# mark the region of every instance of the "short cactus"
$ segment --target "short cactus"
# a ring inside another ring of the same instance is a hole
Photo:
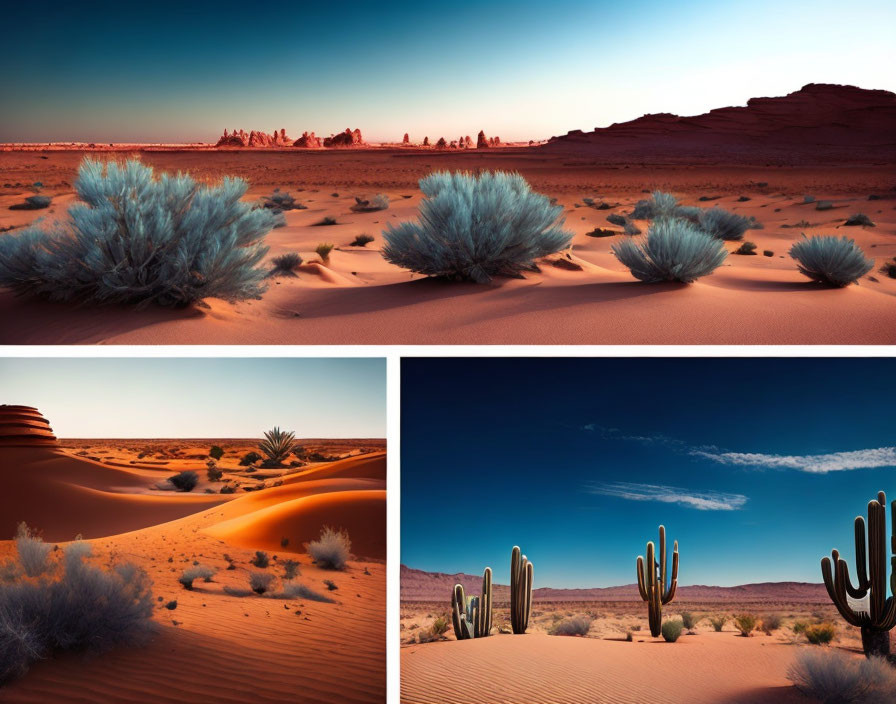
[[[532,599],[533,565],[522,553],[519,547],[515,546],[512,551],[510,597],[511,623],[513,634],[525,634],[528,625]]]
[[[648,603],[649,624],[651,635],[656,638],[661,634],[662,624],[662,606],[672,602],[676,593],[679,561],[678,542],[674,541],[671,576],[667,582],[667,568],[665,530],[662,524],[659,528],[659,563],[655,558],[655,547],[653,542],[648,542],[646,562],[649,566],[645,572],[645,560],[641,555],[637,559],[637,574],[638,586],[641,598]]]
[[[492,623],[492,568],[486,567],[484,571],[482,592],[480,596],[466,596],[462,584],[455,585],[452,596],[452,618],[455,635],[458,640],[485,637],[490,635]]]
[[[821,564],[823,579],[829,595],[840,614],[851,626],[860,627],[863,647],[866,656],[890,657],[889,631],[896,626],[896,597],[888,596],[887,571],[886,499],[885,492],[880,492],[877,499],[868,503],[868,527],[866,544],[865,521],[860,515],[854,520],[857,587],[852,585],[846,561],[840,558],[839,551],[834,549],[830,558],[823,558]],[[896,500],[891,503],[891,572],[889,588],[896,593]],[[866,601],[861,606],[850,603],[850,599]]]

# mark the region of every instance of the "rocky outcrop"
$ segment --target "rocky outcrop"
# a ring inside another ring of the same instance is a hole
[[[484,131],[480,130],[477,137],[477,145],[476,145],[478,149],[487,148],[491,145],[490,144],[485,135]]]
[[[423,146],[430,146],[430,144],[428,136],[425,136],[423,142]]]
[[[405,133],[403,137],[402,143],[405,144],[409,144],[409,134],[407,133]]]
[[[445,137],[440,137],[435,146],[436,149],[446,149],[448,148],[448,144],[444,138]]]
[[[303,148],[318,148],[322,147],[321,139],[316,136],[314,132],[307,132],[303,132],[302,136],[293,143],[293,146]]]
[[[324,147],[352,147],[361,146],[365,144],[359,129],[352,130],[348,127],[344,132],[325,138],[323,142]]]
[[[468,134],[464,139],[464,144],[465,148],[471,148],[473,147],[473,143],[471,138]]]
[[[57,445],[57,440],[48,422],[36,408],[22,405],[0,405],[0,447],[44,447]]]
[[[253,147],[265,147],[292,146],[292,139],[287,136],[284,129],[277,130],[272,134],[254,130],[247,133],[243,130],[234,130],[231,134],[225,129],[223,134],[215,146]]]
[[[750,99],[745,106],[714,109],[701,115],[685,117],[667,113],[649,114],[630,121],[587,132],[576,130],[550,140],[544,149],[580,152],[612,159],[647,158],[721,162],[797,164],[839,162],[892,161],[896,156],[896,94],[882,90],[868,90],[851,86],[827,84],[808,84],[798,91],[779,97]]]

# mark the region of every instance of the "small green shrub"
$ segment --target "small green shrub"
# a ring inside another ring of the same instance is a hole
[[[195,471],[187,470],[181,472],[174,476],[168,477],[167,481],[173,485],[178,491],[185,492],[191,491],[197,486],[199,479],[198,475]]]
[[[223,470],[219,468],[213,464],[209,464],[207,471],[207,477],[208,481],[213,482],[217,482],[222,480],[223,476]]]
[[[262,456],[256,452],[252,451],[243,456],[243,458],[239,461],[240,466],[248,466],[252,464],[261,460]]]
[[[570,636],[586,636],[589,632],[593,621],[592,617],[579,615],[560,621],[553,626],[549,631],[549,635]]]
[[[373,212],[388,209],[389,205],[389,197],[383,194],[378,194],[369,199],[355,198],[355,203],[351,208],[352,211],[359,212]]]
[[[692,631],[695,627],[698,619],[690,612],[683,612],[680,614],[683,627],[689,631]]]
[[[290,252],[278,256],[272,259],[272,263],[274,266],[274,272],[291,273],[303,263],[302,257],[297,252]]]
[[[265,551],[257,550],[254,557],[250,560],[250,563],[257,567],[262,568],[268,568],[270,561],[268,556]]]
[[[210,449],[208,455],[216,461],[221,459],[225,451],[220,446],[214,445]]]
[[[875,227],[874,222],[867,216],[861,213],[858,213],[851,216],[844,222],[844,226],[858,226]]]
[[[751,614],[743,614],[734,618],[734,622],[736,627],[744,637],[750,636],[752,632],[757,626],[757,620],[755,616]]]
[[[264,440],[259,444],[259,448],[271,463],[269,466],[274,467],[281,466],[283,461],[297,448],[294,432],[281,431],[277,426],[275,428],[264,433]]]
[[[292,559],[288,559],[280,563],[284,570],[284,580],[290,581],[300,574],[300,563]]]
[[[314,223],[314,226],[333,226],[338,224],[336,219],[330,216],[327,216],[322,219],[316,223]]]
[[[430,631],[433,636],[440,636],[447,632],[450,625],[449,620],[443,617],[440,617],[435,620],[431,626]]]
[[[368,244],[373,242],[375,238],[369,235],[365,234],[361,234],[355,237],[355,240],[349,245],[355,247],[363,247]]]
[[[321,243],[316,246],[315,252],[320,256],[323,261],[328,261],[329,256],[335,245],[328,243]]]
[[[739,248],[732,253],[740,255],[756,255],[756,245],[752,242],[746,241],[741,244]]]
[[[675,620],[668,620],[662,624],[661,631],[662,636],[666,642],[676,642],[682,633],[683,625],[681,621]]]
[[[762,630],[770,636],[773,631],[778,630],[781,626],[782,618],[779,614],[774,613],[766,615],[762,619]]]
[[[835,626],[831,623],[825,622],[823,623],[813,624],[809,625],[805,628],[804,633],[809,643],[817,645],[829,644],[833,639],[836,633]]]

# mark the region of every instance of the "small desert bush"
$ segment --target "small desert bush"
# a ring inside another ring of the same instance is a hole
[[[252,451],[243,456],[239,462],[240,466],[248,466],[263,459],[261,455],[256,452]]]
[[[836,633],[835,627],[832,623],[826,622],[806,626],[803,632],[810,644],[823,645],[830,643],[833,639]]]
[[[21,522],[18,526],[15,538],[15,544],[18,556],[18,564],[26,577],[39,577],[52,568],[47,559],[54,547],[47,544],[39,537],[33,534],[25,523]]]
[[[249,576],[249,583],[252,591],[260,595],[268,591],[273,581],[273,576],[267,573],[253,572]]]
[[[265,551],[257,550],[254,557],[250,561],[250,563],[257,567],[262,568],[267,568],[269,565],[269,557]]]
[[[682,612],[680,615],[683,627],[689,631],[692,631],[695,627],[697,622],[697,618],[693,614],[689,612]]]
[[[698,221],[699,228],[708,234],[716,238],[728,241],[741,240],[747,230],[754,226],[755,220],[718,208],[712,208],[702,212]]]
[[[432,635],[437,637],[446,633],[450,625],[448,619],[444,617],[438,617],[432,624],[430,630]]]
[[[814,236],[809,238],[805,237],[793,245],[789,252],[790,256],[797,261],[799,271],[811,280],[837,287],[843,287],[856,282],[871,270],[875,261],[866,258],[863,252],[852,239],[829,236]]]
[[[351,208],[352,211],[359,212],[371,212],[384,210],[389,208],[389,197],[383,194],[378,194],[369,199],[355,198],[356,202]]]
[[[219,446],[215,445],[210,448],[208,455],[213,459],[217,461],[221,459],[224,453],[224,449]]]
[[[274,273],[282,272],[283,273],[291,273],[303,263],[302,257],[297,252],[290,252],[279,256],[272,259],[272,263],[274,267]]]
[[[867,215],[860,213],[858,213],[851,216],[844,222],[844,226],[861,226],[874,227],[875,225]]]
[[[279,187],[269,196],[263,197],[263,207],[279,213],[283,211],[298,209],[306,209],[306,206],[296,201],[294,197],[288,192],[279,190]]]
[[[641,200],[637,202],[631,215],[632,219],[651,220],[664,217],[675,217],[679,206],[677,198],[671,194],[660,191],[654,191],[649,199]]]
[[[804,633],[810,624],[807,621],[798,620],[793,622],[791,629],[795,635],[798,635]]]
[[[683,623],[678,620],[668,620],[662,624],[661,631],[662,636],[666,642],[676,642],[682,633],[683,627]]]
[[[628,220],[624,215],[616,213],[610,213],[606,218],[609,223],[619,226],[624,226],[627,224]]]
[[[369,235],[365,234],[361,234],[356,237],[354,241],[350,243],[350,246],[359,247],[363,247],[368,244],[373,242],[375,238]]]
[[[313,224],[316,226],[333,226],[338,224],[336,219],[330,216],[327,216],[322,219],[316,223]]]
[[[207,479],[211,482],[216,482],[220,481],[223,477],[223,471],[210,461],[207,471]]]
[[[772,632],[779,629],[782,623],[782,617],[778,614],[773,613],[767,615],[762,618],[762,629],[766,634],[771,635]]]
[[[316,248],[315,251],[320,257],[322,261],[328,261],[330,253],[334,249],[335,245],[330,243],[319,243]]]
[[[796,654],[793,662],[788,669],[787,677],[803,693],[825,704],[878,704],[896,700],[896,671],[882,658],[861,658],[834,651],[806,649],[800,649]]]
[[[283,585],[281,592],[277,596],[288,599],[305,599],[325,603],[335,603],[334,600],[300,583],[288,583]]]
[[[338,590],[338,586],[331,580],[327,579],[328,580],[324,580],[324,583],[327,587],[329,591],[333,591]]]
[[[732,253],[739,255],[756,255],[756,251],[757,247],[755,243],[749,241],[745,241]]]
[[[213,577],[218,571],[214,568],[202,565],[197,565],[184,571],[178,581],[187,590],[193,590],[193,581],[197,579],[202,579],[206,582],[211,582]]]
[[[420,187],[424,195],[418,221],[389,225],[384,233],[383,255],[386,260],[401,267],[428,276],[487,282],[496,275],[515,275],[533,266],[536,259],[566,249],[573,234],[562,229],[562,207],[552,205],[547,197],[532,191],[525,179],[517,173],[487,172],[476,175],[466,172],[435,172],[420,180]]]
[[[236,492],[236,488],[230,485],[226,485],[221,488],[219,493],[222,494],[232,494]]]
[[[264,433],[264,439],[258,446],[261,451],[274,466],[280,465],[297,447],[294,432],[281,431],[277,426],[272,430]]]
[[[741,633],[745,637],[750,635],[757,625],[757,618],[751,614],[743,614],[735,617],[734,622],[736,627]]]
[[[197,472],[191,470],[187,470],[179,473],[168,478],[167,481],[173,485],[178,491],[188,492],[195,488],[199,480]]]
[[[593,620],[590,616],[575,616],[574,617],[560,621],[553,626],[549,631],[550,635],[571,636],[586,636],[590,630]]]
[[[187,174],[154,176],[153,169],[135,160],[107,163],[86,159],[80,165],[75,189],[82,202],[69,207],[67,219],[49,224],[37,224],[14,236],[0,237],[0,287],[53,300],[144,305],[185,306],[211,296],[233,301],[261,297],[265,271],[258,267],[267,250],[261,243],[273,226],[273,215],[264,209],[254,209],[240,200],[248,186],[243,180],[227,178],[215,187],[198,184]]]
[[[33,579],[25,576],[25,568],[21,565],[20,576],[13,581],[0,583],[0,684],[24,674],[32,662],[50,657],[57,651],[79,651],[100,652],[119,646],[142,644],[154,628],[152,621],[153,605],[150,580],[144,571],[130,563],[116,564],[107,571],[87,563],[84,559],[90,551],[90,545],[79,541],[64,549],[52,577],[44,575]]]
[[[629,268],[634,277],[644,282],[674,281],[689,283],[714,271],[728,255],[721,240],[711,237],[684,220],[663,218],[654,221],[650,226],[644,242],[639,245],[629,238],[612,245],[611,250],[619,261]]]
[[[288,559],[280,563],[284,570],[284,579],[288,581],[294,579],[300,572],[300,563],[292,559]]]
[[[346,531],[338,531],[330,527],[324,527],[319,540],[311,541],[307,547],[308,552],[319,567],[339,570],[344,569],[351,552],[351,541]]]

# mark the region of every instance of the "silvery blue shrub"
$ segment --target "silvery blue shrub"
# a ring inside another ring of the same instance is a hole
[[[814,236],[808,238],[804,235],[802,240],[795,243],[789,251],[790,256],[797,261],[799,271],[812,280],[838,287],[844,287],[855,282],[870,271],[875,261],[866,258],[862,249],[855,244],[854,240],[845,237],[825,236]]]

